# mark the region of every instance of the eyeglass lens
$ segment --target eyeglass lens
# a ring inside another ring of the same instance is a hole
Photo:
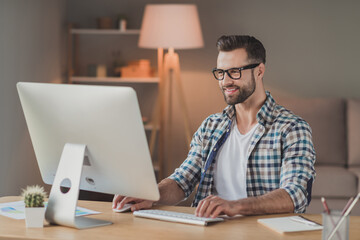
[[[237,69],[233,69],[223,70],[219,69],[214,71],[215,78],[219,80],[222,80],[224,77],[225,72],[227,72],[229,76],[233,79],[237,79],[241,78],[241,70]]]

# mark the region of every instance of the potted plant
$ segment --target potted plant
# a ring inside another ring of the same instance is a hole
[[[43,227],[45,211],[44,201],[47,196],[46,192],[45,192],[43,187],[37,185],[35,186],[29,186],[25,189],[23,189],[22,196],[24,200],[25,204],[25,215],[26,227],[30,228],[34,227]]]

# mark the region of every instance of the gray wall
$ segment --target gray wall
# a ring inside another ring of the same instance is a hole
[[[40,82],[61,81],[62,73],[60,69],[64,69],[65,59],[63,54],[65,45],[64,35],[65,9],[65,2],[60,0],[49,1],[45,0],[0,0],[0,123],[0,196],[20,194],[20,190],[30,184],[42,184],[42,182],[19,101],[16,86],[17,81]]]

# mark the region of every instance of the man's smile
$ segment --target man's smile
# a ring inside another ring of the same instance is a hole
[[[229,88],[223,88],[223,91],[227,94],[232,94],[239,90],[240,89],[236,87],[233,87]]]

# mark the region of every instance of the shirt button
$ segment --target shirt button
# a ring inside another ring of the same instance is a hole
[[[213,151],[216,151],[217,149],[215,147]]]
[[[227,129],[226,132],[229,132],[229,129]]]

